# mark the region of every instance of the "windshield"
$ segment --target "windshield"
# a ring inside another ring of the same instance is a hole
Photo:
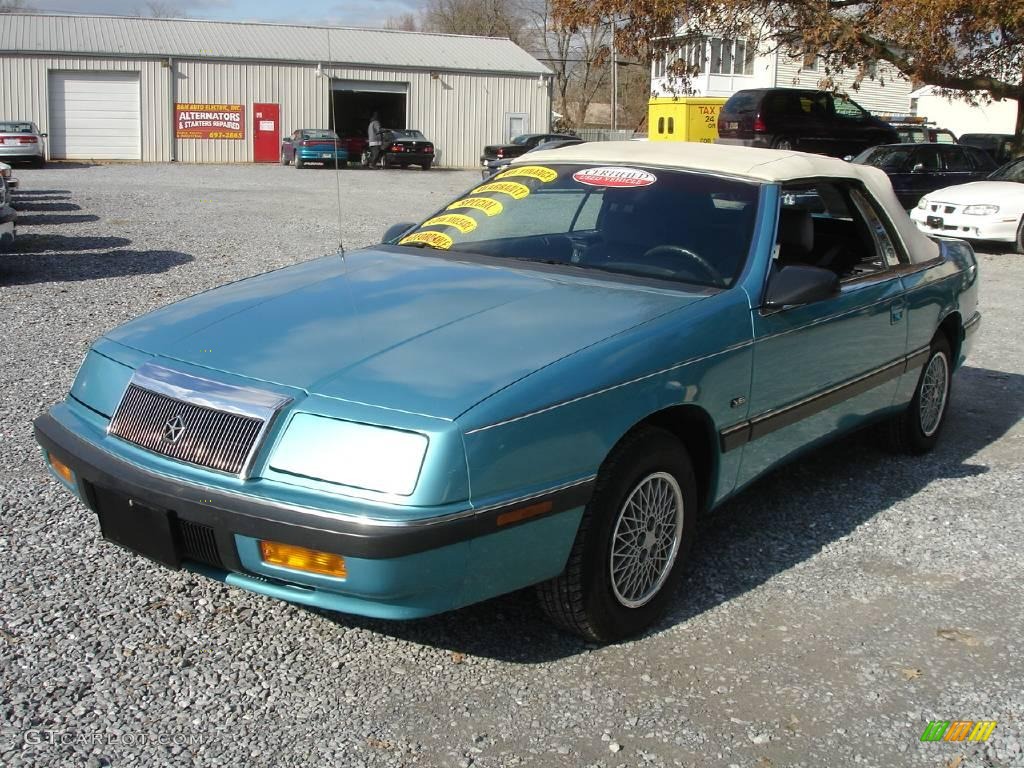
[[[759,190],[756,184],[704,174],[629,166],[525,165],[510,168],[476,187],[396,241],[398,245],[454,251],[519,261],[559,265],[569,270],[587,270],[671,280],[715,287],[729,287],[734,283],[746,261],[755,221]]]
[[[393,129],[390,131],[395,139],[404,139],[425,140],[424,134],[417,130],[411,130]]]
[[[304,139],[337,139],[338,135],[334,131],[328,130],[307,130],[302,133]]]
[[[33,126],[31,123],[23,122],[0,122],[0,132],[7,133],[33,133]]]
[[[988,178],[992,180],[1007,181],[1024,183],[1024,157],[1006,164],[992,173]]]

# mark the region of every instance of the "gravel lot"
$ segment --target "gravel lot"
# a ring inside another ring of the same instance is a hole
[[[731,502],[702,538],[695,564],[666,621],[643,639],[598,649],[551,629],[525,592],[436,618],[399,624],[315,612],[158,567],[102,542],[94,518],[47,477],[31,435],[30,420],[66,393],[89,341],[133,316],[221,283],[314,257],[337,246],[336,189],[332,172],[267,166],[69,166],[17,171],[24,188],[17,251],[0,256],[3,364],[0,368],[0,761],[2,766],[555,766],[808,766],[922,766],[954,768],[1024,765],[1024,656],[1021,546],[1024,541],[1024,335],[1020,331],[1024,258],[1004,250],[981,257],[983,326],[976,353],[956,379],[950,420],[939,449],[923,459],[894,457],[877,448],[873,434],[858,435],[770,477]],[[479,179],[477,172],[342,171],[343,232],[349,248],[372,243],[388,222],[418,218]],[[918,737],[930,719],[999,720],[988,744],[921,744]]]

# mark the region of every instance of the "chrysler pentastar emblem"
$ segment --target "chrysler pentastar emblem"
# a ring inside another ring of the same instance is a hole
[[[185,425],[183,419],[177,415],[168,420],[163,427],[162,434],[163,441],[172,444],[176,444],[180,439],[184,433]]]

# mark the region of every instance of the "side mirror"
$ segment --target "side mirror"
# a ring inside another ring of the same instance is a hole
[[[911,172],[917,174],[927,172],[923,163],[918,163],[912,166]]]
[[[417,225],[412,222],[403,222],[390,225],[384,232],[381,243],[387,243],[396,239]]]
[[[852,155],[845,155],[842,159],[847,162],[849,162],[853,160],[854,156]]]
[[[788,265],[782,267],[773,273],[768,283],[763,304],[767,309],[779,309],[789,306],[802,305],[829,298],[839,292],[839,278],[834,272],[823,268],[805,265]]]
[[[49,137],[48,136],[48,133],[44,133],[46,132],[38,134],[42,137],[45,138]]]

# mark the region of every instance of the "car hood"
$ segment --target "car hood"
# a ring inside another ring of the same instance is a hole
[[[109,333],[106,338],[144,352],[326,396],[451,420],[494,392],[553,362],[611,336],[703,298],[703,294],[666,291],[522,268],[511,268],[431,256],[395,247],[381,247],[312,261],[230,284],[182,301],[139,318]]]
[[[999,204],[1012,201],[1024,203],[1024,184],[1018,182],[1000,181],[978,181],[965,184],[948,187],[937,190],[928,194],[927,199],[931,202],[941,202],[959,205],[972,204]]]

